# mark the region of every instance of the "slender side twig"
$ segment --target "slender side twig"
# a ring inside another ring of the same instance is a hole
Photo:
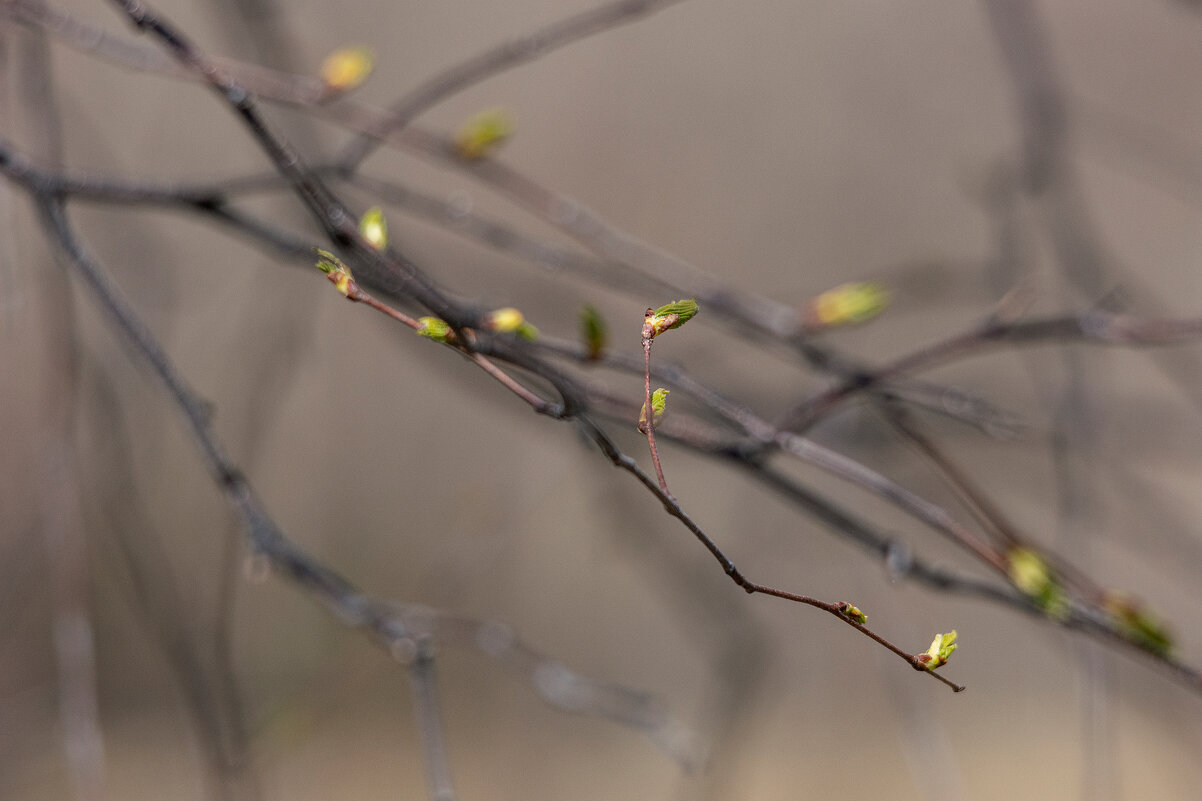
[[[879,386],[897,377],[933,367],[967,355],[1004,344],[1061,343],[1075,342],[1132,347],[1144,347],[1173,345],[1195,340],[1202,335],[1202,318],[1148,320],[1095,310],[1078,315],[1059,316],[1013,322],[989,319],[980,325],[912,352],[880,368],[864,372],[800,403],[782,414],[777,422],[778,429],[805,430],[841,402],[859,392]]]
[[[615,466],[630,473],[653,494],[658,498],[668,514],[678,519],[711,554],[735,583],[749,594],[759,593],[815,607],[829,613],[898,656],[916,670],[926,673],[960,693],[965,687],[954,683],[937,673],[924,667],[917,655],[908,653],[847,615],[848,604],[831,603],[807,596],[789,592],[753,582],[746,578],[718,546],[683,509],[678,502],[641,469],[633,459],[621,451],[602,429],[582,414],[574,418]]]
[[[716,559],[730,578],[747,592],[765,594],[816,607],[834,615],[899,656],[917,670],[928,672],[958,693],[965,688],[927,669],[915,654],[907,653],[848,615],[849,604],[843,603],[830,603],[807,596],[780,590],[748,580],[714,542],[685,512],[668,488],[654,440],[654,425],[650,387],[650,346],[656,332],[653,323],[654,308],[647,308],[642,333],[642,342],[646,368],[644,374],[646,424],[643,428],[647,434],[658,481],[658,486],[652,484],[643,472],[604,435],[600,428],[582,416],[576,415],[595,442],[616,466],[626,469],[658,496],[668,512],[683,523]],[[349,273],[334,269],[330,274],[331,279],[349,300],[362,303],[415,330],[421,330],[421,322],[380,302],[361,290]],[[488,372],[537,409],[545,402],[532,395],[528,398],[523,394],[526,390],[495,366]],[[451,341],[444,343],[458,348],[461,337],[469,332],[465,329]],[[478,353],[470,354],[482,367],[492,364]]]
[[[564,406],[543,399],[521,384],[484,355],[469,346],[475,339],[474,334],[469,334],[470,329],[463,329],[460,333],[462,337],[449,333],[440,340],[446,345],[460,352],[539,413],[561,418],[565,413]],[[377,299],[362,289],[344,266],[339,265],[331,279],[335,281],[343,295],[350,301],[363,304],[416,331],[421,331],[423,327],[420,321]]]
[[[431,107],[473,85],[507,70],[532,61],[576,41],[631,22],[681,1],[677,0],[617,0],[572,16],[521,37],[501,44],[469,58],[433,76],[397,100],[388,110],[388,116],[381,130],[385,136],[401,129]],[[344,147],[334,161],[340,172],[351,175],[379,144],[379,138],[360,134]]]
[[[886,421],[896,432],[933,466],[964,507],[987,533],[993,536],[1001,547],[1014,548],[1022,544],[1016,528],[1006,517],[947,455],[919,429],[906,411],[895,404],[878,403],[873,406],[879,410]]]
[[[1041,558],[1055,569],[1058,578],[1092,604],[1104,603],[1104,592],[1088,575],[1063,557],[1042,546],[1037,548],[1006,516],[947,454],[919,428],[906,411],[896,406],[877,405],[891,426],[928,461],[943,478],[945,483],[984,529],[993,534],[1001,547],[1011,551],[1021,548],[1037,550]]]
[[[657,449],[654,432],[655,424],[651,389],[650,384],[650,354],[653,338],[650,320],[654,312],[654,308],[647,308],[645,315],[645,321],[643,326],[641,344],[644,358],[644,387],[645,397],[643,406],[645,417],[644,429],[660,488],[665,495],[675,503],[675,500],[668,488]]]
[[[653,485],[643,472],[604,435],[600,428],[582,416],[577,415],[594,441],[616,466],[626,469],[658,496],[668,512],[683,523],[717,560],[731,579],[748,593],[759,593],[813,606],[833,614],[907,661],[915,669],[930,673],[958,693],[964,688],[927,669],[915,654],[907,653],[848,615],[849,604],[843,603],[830,603],[807,596],[780,590],[748,580],[714,542],[685,512],[668,488],[654,440],[654,423],[650,387],[650,346],[656,332],[653,323],[654,308],[647,308],[642,333],[642,343],[646,367],[644,375],[646,425],[642,427],[646,433],[656,471],[658,486]],[[362,303],[415,330],[421,330],[420,322],[380,302],[361,290],[349,273],[335,270],[330,273],[331,279],[349,300]],[[537,409],[545,402],[532,395],[528,399],[523,393],[527,391],[493,365],[488,372]],[[492,364],[478,353],[470,353],[481,367]],[[467,329],[445,344],[458,348],[460,335],[469,334]]]

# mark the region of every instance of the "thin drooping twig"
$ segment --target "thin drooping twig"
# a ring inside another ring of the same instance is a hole
[[[654,416],[649,382],[650,370],[650,346],[656,332],[653,323],[654,308],[648,308],[645,313],[642,340],[646,369],[644,373],[646,425],[642,427],[647,434],[659,486],[653,488],[641,470],[629,468],[634,464],[594,424],[577,415],[596,443],[615,465],[626,469],[659,496],[666,510],[683,523],[716,559],[730,578],[748,593],[759,593],[813,606],[835,615],[904,659],[916,669],[928,672],[959,693],[964,688],[927,669],[918,659],[918,655],[907,653],[848,615],[849,604],[831,603],[749,581],[715,543],[684,511],[668,488],[654,440]],[[349,300],[367,305],[416,331],[421,329],[421,323],[377,300],[361,290],[349,274],[336,268],[330,272],[330,278]],[[547,405],[478,353],[472,352],[471,358],[538,411]],[[475,336],[466,328],[445,344],[458,348],[462,337]]]
[[[462,341],[457,337],[449,335],[442,343],[461,352],[487,373],[533,408],[538,413],[554,417],[562,417],[565,413],[564,406],[545,400],[528,389],[485,356],[472,348],[469,343],[476,341],[474,336],[465,336]],[[344,284],[339,287],[347,299],[353,302],[361,303],[397,321],[415,331],[422,331],[422,325],[420,321],[377,299],[362,289],[347,271]],[[461,332],[466,334],[469,328]]]
[[[815,607],[831,614],[900,657],[916,670],[927,673],[957,692],[964,691],[964,687],[925,667],[915,654],[910,654],[848,616],[846,604],[825,602],[815,598],[785,591],[753,582],[747,579],[709,536],[698,526],[673,497],[659,487],[657,483],[643,471],[633,459],[621,452],[603,430],[585,416],[579,414],[575,419],[615,466],[630,473],[660,500],[666,512],[680,521],[721,565],[725,573],[740,587],[750,594],[759,593]]]

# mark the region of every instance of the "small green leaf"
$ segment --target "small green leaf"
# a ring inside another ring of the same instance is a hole
[[[959,647],[956,643],[957,637],[957,632],[953,630],[946,634],[937,634],[926,652],[916,657],[927,670],[934,670],[947,662],[951,655]]]
[[[328,274],[337,269],[345,269],[345,266],[337,256],[329,251],[318,248],[313,248],[318,255],[318,260],[316,266],[324,273]]]
[[[652,426],[653,428],[658,426],[666,410],[666,400],[671,390],[664,388],[658,388],[652,392],[651,398],[652,410]],[[645,400],[640,413],[638,428],[640,432],[647,433],[647,413],[646,404]]]
[[[314,248],[318,255],[318,260],[316,265],[327,277],[343,295],[349,297],[353,289],[358,289],[353,277],[349,268],[334,254],[325,250]]]
[[[889,289],[882,284],[874,282],[854,282],[840,285],[817,296],[806,305],[805,314],[808,323],[814,327],[832,327],[862,323],[880,314],[888,305],[890,301]]]
[[[686,300],[679,300],[665,305],[656,310],[654,314],[655,317],[664,317],[671,314],[677,315],[678,319],[671,327],[673,328],[678,327],[689,321],[692,317],[696,315],[699,309],[698,304],[695,299],[688,299]]]
[[[503,109],[496,108],[482,111],[473,116],[460,128],[455,137],[455,143],[460,155],[464,158],[473,160],[482,158],[492,152],[513,133],[515,126],[511,116]]]
[[[675,301],[653,310],[649,309],[645,316],[643,334],[644,338],[652,338],[661,334],[666,331],[680,327],[693,318],[697,313],[699,308],[695,299]]]
[[[388,233],[386,220],[380,207],[376,206],[369,209],[361,218],[359,222],[360,233],[369,244],[376,250],[385,250],[388,245]]]
[[[587,304],[581,310],[581,333],[585,344],[587,357],[591,361],[595,361],[601,358],[607,343],[607,328],[601,314],[594,306]]]

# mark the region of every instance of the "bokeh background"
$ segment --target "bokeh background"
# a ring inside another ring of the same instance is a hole
[[[663,460],[674,494],[752,579],[863,607],[877,630],[920,651],[935,632],[957,628],[962,646],[945,671],[970,689],[955,696],[819,612],[740,592],[652,498],[564,425],[537,417],[464,361],[337,297],[319,275],[178,211],[73,204],[86,237],[198,391],[213,403],[217,428],[287,533],[373,594],[511,625],[528,644],[586,675],[647,690],[712,746],[707,769],[687,774],[636,731],[547,708],[528,684],[470,648],[439,652],[439,681],[453,775],[462,798],[1195,799],[1202,784],[1202,697],[1149,666],[1020,613],[915,586],[731,468],[668,445]],[[896,302],[878,321],[827,337],[846,352],[880,363],[979,320],[1019,276],[1035,282],[1035,311],[1080,310],[1107,297],[1142,315],[1202,314],[1202,13],[1190,2],[795,2],[690,0],[489,79],[430,110],[421,122],[446,131],[486,106],[511,109],[519,129],[500,157],[629,231],[740,288],[796,306],[843,280],[885,281]],[[165,396],[54,262],[21,191],[1,183],[0,392],[0,796],[17,799],[85,797],[70,781],[57,666],[84,614],[93,634],[105,795],[112,798],[423,798],[426,787],[405,669],[237,551],[237,526]],[[1199,345],[1160,354],[1052,345],[984,355],[932,373],[1022,417],[1018,436],[992,436],[936,416],[925,418],[939,440],[1021,528],[1112,586],[1132,591],[1172,621],[1183,660],[1202,664],[1202,526],[1198,525],[1202,395]],[[0,21],[0,132],[28,152],[83,171],[173,182],[211,181],[264,169],[266,163],[232,116],[201,86],[129,72]],[[382,105],[457,60],[590,6],[585,2],[163,1],[157,6],[209,51],[311,75],[334,47],[365,43],[378,53],[377,71],[356,97]],[[393,242],[453,290],[486,304],[517,304],[548,334],[573,338],[580,304],[595,303],[612,325],[613,347],[637,355],[642,308],[671,300],[586,283],[471,244],[447,226],[389,211]],[[799,364],[704,319],[656,350],[769,416],[823,385]],[[814,435],[938,501],[954,504],[935,476],[866,409],[851,406]],[[461,174],[397,152],[380,152],[366,167],[565,247],[567,239]],[[182,675],[240,701],[249,763],[224,785],[212,775],[175,652],[194,654]],[[885,505],[809,469],[796,473],[940,565],[976,571],[969,559]],[[1064,139],[1044,163],[1014,78],[1065,113]],[[346,141],[346,133],[287,110],[270,116],[314,160]],[[266,194],[251,206],[312,238],[312,228],[294,201]],[[107,4],[72,1],[61,8],[123,37],[132,34]],[[1029,19],[1049,58],[1006,37],[1014,20]],[[637,397],[641,380],[613,374],[610,385]],[[619,444],[646,461],[632,425]]]

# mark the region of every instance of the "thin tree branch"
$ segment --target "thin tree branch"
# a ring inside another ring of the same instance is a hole
[[[928,674],[959,693],[966,688],[950,681],[940,674],[925,668],[916,654],[910,654],[851,618],[846,612],[848,605],[844,603],[831,603],[807,596],[789,592],[753,582],[746,578],[710,537],[691,518],[674,498],[638,467],[635,461],[620,451],[608,436],[585,416],[581,415],[575,419],[615,466],[630,473],[653,494],[658,498],[668,514],[678,519],[711,554],[734,583],[750,594],[759,593],[815,607],[829,613],[901,658],[916,670]]]

